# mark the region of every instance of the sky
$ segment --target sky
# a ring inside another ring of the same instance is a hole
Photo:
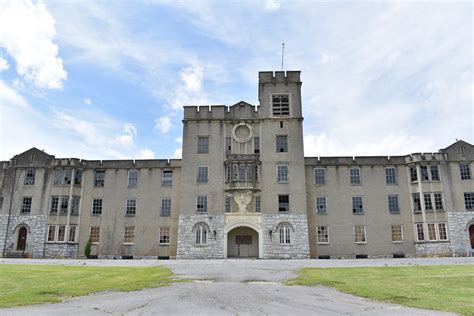
[[[7,160],[33,146],[55,156],[89,159],[124,159],[181,158],[183,106],[217,104],[232,105],[242,100],[258,105],[258,71],[281,70],[281,44],[285,43],[284,70],[301,70],[305,156],[403,155],[418,152],[435,152],[461,139],[474,144],[474,86],[473,1],[435,1],[290,1],[276,0],[248,1],[60,1],[0,0],[0,160]]]

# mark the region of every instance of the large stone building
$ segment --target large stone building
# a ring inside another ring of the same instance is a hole
[[[92,242],[92,256],[111,258],[219,258],[236,257],[287,258],[392,257],[436,255],[467,255],[474,246],[474,146],[461,140],[438,152],[385,157],[304,157],[303,143],[300,71],[259,72],[259,106],[254,106],[243,101],[231,106],[190,106],[184,108],[183,131],[183,158],[179,160],[89,160],[70,158],[57,158],[35,148],[22,153],[3,163],[0,172],[0,252],[2,256],[26,256],[40,258],[61,257],[72,258],[83,257],[87,240]]]

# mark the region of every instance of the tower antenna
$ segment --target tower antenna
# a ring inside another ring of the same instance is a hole
[[[281,66],[282,70],[281,68],[282,72],[284,69],[284,53],[285,43],[282,43],[282,55]]]

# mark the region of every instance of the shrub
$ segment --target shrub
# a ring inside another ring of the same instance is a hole
[[[85,249],[85,256],[88,258],[90,258],[91,254],[91,244],[92,244],[90,239],[89,239],[86,244]]]

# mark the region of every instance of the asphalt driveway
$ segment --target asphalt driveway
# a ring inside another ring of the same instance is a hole
[[[39,305],[5,309],[0,309],[1,315],[111,315],[147,315],[151,314],[168,315],[192,314],[197,315],[322,315],[358,314],[369,315],[444,315],[438,312],[402,307],[398,305],[380,303],[342,293],[330,288],[320,286],[314,287],[286,286],[279,283],[284,280],[295,276],[295,272],[302,267],[378,266],[393,265],[469,264],[474,264],[474,258],[439,258],[437,259],[325,260],[203,260],[179,261],[129,260],[38,260],[0,259],[0,263],[30,264],[34,263],[41,264],[89,265],[100,266],[143,266],[164,265],[170,267],[178,278],[186,278],[194,281],[183,283],[175,283],[170,286],[133,292],[106,292],[70,299],[60,303]]]

